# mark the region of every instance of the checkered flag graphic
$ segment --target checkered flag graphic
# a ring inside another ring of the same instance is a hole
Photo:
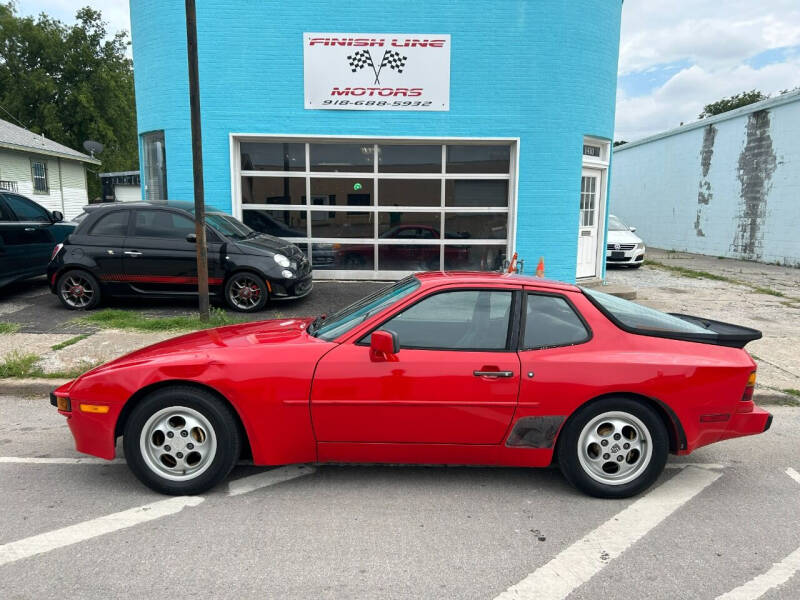
[[[355,51],[352,55],[347,56],[352,72],[354,73],[361,69],[368,66],[374,69],[374,65],[370,54],[368,50]]]
[[[381,63],[381,68],[387,66],[391,69],[397,71],[398,73],[402,73],[406,63],[407,57],[400,54],[398,51],[388,50],[385,53]]]

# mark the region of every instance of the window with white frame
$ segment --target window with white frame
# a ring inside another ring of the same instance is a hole
[[[512,178],[515,148],[512,142],[454,142],[400,141],[258,140],[242,139],[239,143],[240,160],[239,191],[243,221],[254,229],[295,242],[309,256],[316,270],[371,271],[456,270],[497,270],[506,258],[510,229]]]
[[[31,160],[31,168],[33,184],[33,189],[34,193],[48,194],[49,190],[47,176],[47,163],[43,160]]]

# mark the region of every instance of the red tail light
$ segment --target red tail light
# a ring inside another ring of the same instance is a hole
[[[58,243],[54,248],[50,260],[52,261],[57,255],[63,247],[63,243]]]
[[[749,376],[748,381],[741,399],[744,402],[751,402],[753,397],[754,390],[756,381],[756,371],[752,371]]]

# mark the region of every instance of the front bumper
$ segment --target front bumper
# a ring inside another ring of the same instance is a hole
[[[645,251],[643,250],[617,251],[607,250],[606,257],[606,262],[609,264],[640,264],[643,262],[645,255]]]
[[[313,290],[313,280],[310,272],[306,276],[296,280],[291,280],[285,279],[269,281],[271,290],[270,298],[276,300],[283,300],[298,299],[306,296]]]

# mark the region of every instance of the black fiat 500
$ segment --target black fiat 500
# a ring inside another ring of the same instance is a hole
[[[197,295],[196,240],[192,205],[188,203],[155,204],[137,203],[88,205],[76,230],[55,249],[47,271],[51,291],[70,309],[87,310],[96,307],[103,296],[172,297]],[[212,296],[222,296],[231,308],[245,313],[261,310],[269,299],[287,299],[303,297],[312,290],[311,265],[298,247],[279,238],[256,232],[230,215],[212,211],[206,213],[209,289]]]

